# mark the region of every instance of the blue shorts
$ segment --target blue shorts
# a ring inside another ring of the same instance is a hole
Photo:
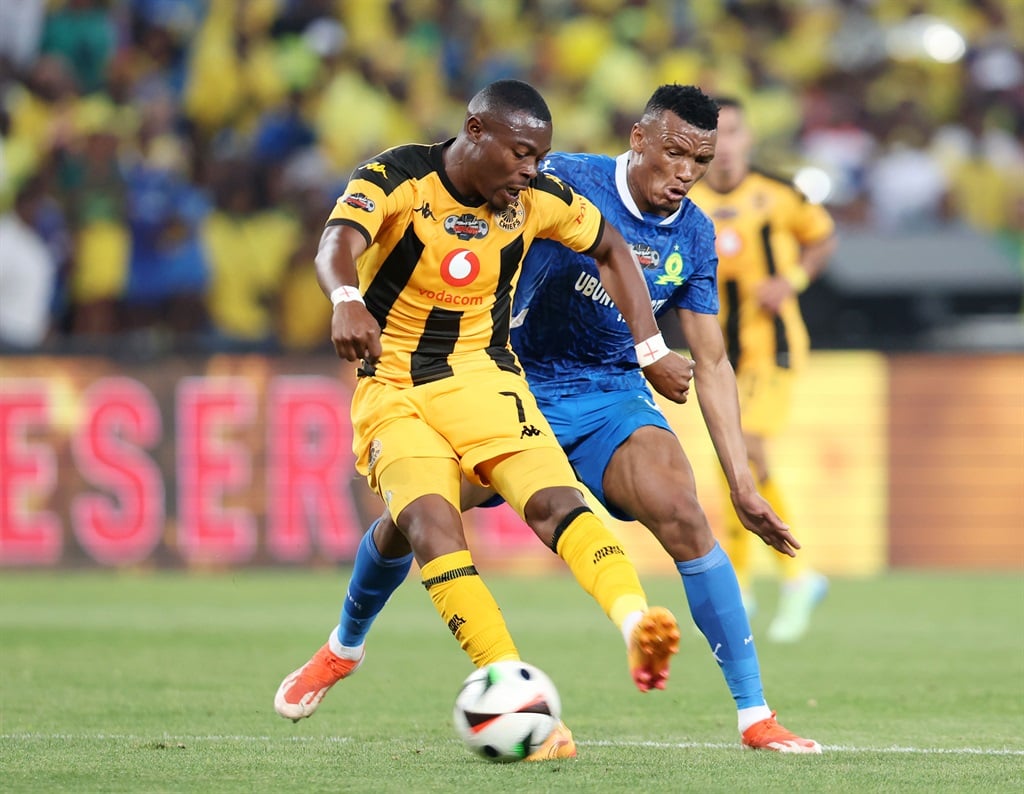
[[[603,475],[614,452],[638,429],[645,426],[654,426],[673,432],[663,413],[654,401],[650,392],[645,388],[608,392],[592,392],[575,395],[557,395],[548,399],[542,394],[534,393],[538,404],[580,479],[615,519],[630,521],[635,519],[608,502],[603,491]],[[482,507],[491,507],[501,503],[500,497],[488,500]]]

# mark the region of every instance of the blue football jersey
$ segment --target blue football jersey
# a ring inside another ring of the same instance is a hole
[[[630,329],[601,285],[595,260],[552,241],[536,239],[527,254],[514,299],[511,342],[536,394],[560,394],[642,387],[644,382],[636,358]],[[714,223],[694,204],[685,198],[678,212],[667,218],[641,213],[626,186],[627,153],[615,158],[600,155],[554,153],[545,160],[541,170],[566,182],[594,203],[606,219],[620,231],[641,264],[656,316],[675,307],[708,314],[718,313]]]

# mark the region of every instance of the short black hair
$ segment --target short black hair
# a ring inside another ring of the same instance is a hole
[[[468,111],[473,114],[487,112],[492,114],[505,116],[523,112],[542,122],[549,123],[553,120],[548,105],[535,87],[523,81],[511,79],[504,79],[490,83],[478,92],[469,102]]]
[[[696,85],[665,84],[658,87],[649,99],[644,111],[644,117],[660,115],[663,111],[670,111],[684,121],[700,129],[712,131],[717,130],[718,112],[719,106]]]

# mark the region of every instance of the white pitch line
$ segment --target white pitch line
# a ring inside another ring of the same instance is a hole
[[[240,742],[268,742],[272,741],[342,743],[354,741],[353,737],[282,736],[220,735],[149,735],[100,733],[94,734],[44,733],[15,733],[11,734],[0,734],[0,741],[46,741],[50,740],[109,741],[137,741]],[[823,750],[832,753],[862,753],[939,755],[1024,756],[1024,749],[1006,748],[930,748],[893,745],[886,747],[860,747],[840,745],[822,745]],[[577,741],[578,745],[586,747],[642,747],[658,749],[702,749],[723,750],[742,749],[738,743],[681,742],[631,741],[596,740],[592,741]]]
[[[859,747],[839,745],[828,745],[822,744],[823,751],[842,753],[926,754],[1005,756],[1024,756],[1024,749],[1002,748],[928,748],[909,747],[894,745],[886,747]],[[661,749],[738,749],[741,745],[729,743],[683,742],[629,741],[584,741],[575,742],[582,746],[607,747],[647,747]]]
[[[302,736],[282,737],[239,735],[172,735],[168,734],[154,735],[114,734],[101,733],[95,734],[57,734],[24,733],[20,734],[0,734],[0,741],[7,740],[43,741],[52,740],[117,741],[149,741],[237,742],[278,741],[344,743],[352,740],[352,737],[318,737]]]

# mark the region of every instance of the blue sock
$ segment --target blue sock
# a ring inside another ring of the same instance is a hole
[[[718,543],[706,556],[694,560],[676,563],[677,570],[681,574],[691,613],[695,623],[705,636],[720,667],[733,697],[739,709],[765,705],[758,660],[748,617],[743,605],[735,572],[730,560]]]
[[[356,647],[363,643],[372,624],[392,594],[402,583],[411,569],[413,554],[398,558],[383,558],[373,542],[373,531],[380,519],[369,526],[358,547],[337,631],[338,639],[343,646]]]

